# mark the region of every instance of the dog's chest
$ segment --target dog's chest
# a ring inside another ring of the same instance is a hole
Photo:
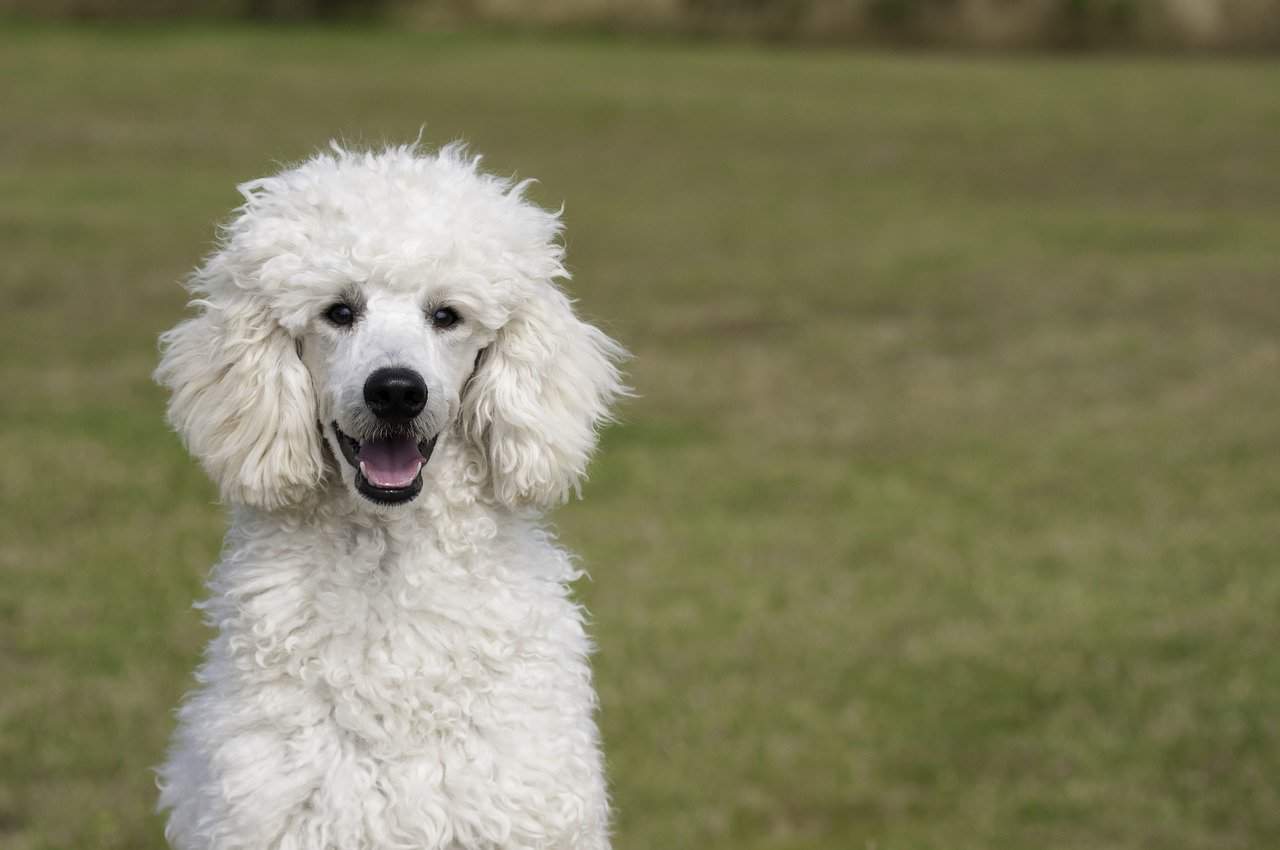
[[[291,557],[309,568],[289,568],[242,583],[254,592],[225,596],[237,614],[224,620],[223,643],[241,674],[246,697],[264,711],[279,741],[265,750],[281,752],[280,772],[309,775],[311,807],[327,811],[327,830],[357,837],[370,818],[382,822],[408,846],[454,846],[442,838],[451,834],[459,846],[490,846],[503,833],[523,833],[530,837],[579,829],[584,822],[603,824],[604,806],[585,634],[579,610],[556,571],[564,556],[548,548],[524,551],[519,569],[476,569],[465,560],[448,561],[429,547],[350,552],[315,544]],[[261,550],[244,563],[264,564]]]
[[[537,567],[537,551],[523,553],[531,561],[516,569],[488,563],[483,570],[464,559],[450,559],[431,545],[402,546],[317,546],[313,562],[323,564],[241,609],[252,642],[238,641],[241,655],[262,677],[296,685],[301,695],[327,708],[334,723],[375,750],[410,750],[454,736],[474,736],[475,730],[535,722],[543,715],[579,714],[581,700],[591,701],[586,663],[588,645],[577,606],[569,599],[565,584]]]

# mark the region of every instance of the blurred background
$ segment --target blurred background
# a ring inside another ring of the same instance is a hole
[[[1280,845],[1280,230],[1280,0],[463,0],[361,4],[344,0],[0,0],[0,283],[5,298],[0,432],[0,848],[162,848],[152,777],[207,633],[191,605],[218,550],[225,522],[212,488],[163,423],[163,396],[150,380],[157,334],[184,315],[183,279],[240,199],[234,187],[341,139],[352,145],[468,139],[496,173],[538,177],[537,201],[566,208],[567,242],[579,306],[635,352],[629,375],[638,392],[605,438],[584,498],[555,515],[562,536],[592,575],[577,588],[593,615],[603,726],[617,811],[617,850],[904,850],[908,848],[1272,848]]]

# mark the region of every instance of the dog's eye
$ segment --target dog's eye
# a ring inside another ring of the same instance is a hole
[[[344,327],[350,326],[354,323],[356,316],[354,310],[346,303],[340,302],[334,304],[327,309],[324,315],[327,320],[335,326]]]
[[[445,329],[452,327],[460,322],[461,318],[455,310],[449,307],[441,307],[434,310],[431,315],[431,322],[436,328]]]

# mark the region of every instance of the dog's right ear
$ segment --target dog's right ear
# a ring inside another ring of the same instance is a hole
[[[596,443],[598,427],[611,420],[609,409],[615,398],[628,394],[617,365],[627,354],[621,346],[597,328],[576,317],[569,298],[549,280],[540,281],[477,362],[477,368],[463,392],[461,426],[486,460],[495,500],[510,507],[529,505],[544,509],[560,504],[577,491]]]
[[[191,288],[197,296],[191,303],[201,312],[160,336],[162,357],[154,378],[171,391],[167,418],[219,488],[223,501],[273,509],[300,501],[322,481],[325,469],[312,382],[292,336],[272,317],[261,297],[236,286],[215,258],[194,276]]]

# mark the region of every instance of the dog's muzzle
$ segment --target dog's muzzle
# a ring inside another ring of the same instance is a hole
[[[368,499],[381,504],[400,504],[413,500],[422,489],[422,469],[429,460],[439,434],[424,439],[417,419],[426,407],[429,391],[421,375],[411,368],[394,366],[377,369],[368,376],[362,389],[365,406],[375,421],[357,427],[368,434],[358,438],[343,431],[335,420],[332,424],[343,457],[354,469],[357,490]]]

